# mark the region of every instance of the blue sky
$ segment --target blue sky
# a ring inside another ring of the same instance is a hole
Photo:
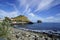
[[[60,22],[60,0],[0,0],[0,18],[2,18],[7,17],[5,16],[12,18],[10,17],[15,17],[19,15],[23,15],[27,16],[30,20],[34,22],[38,20],[42,20],[44,22]]]

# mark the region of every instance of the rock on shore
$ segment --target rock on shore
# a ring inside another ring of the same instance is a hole
[[[29,31],[22,30],[14,28],[10,29],[13,30],[11,32],[12,34],[10,36],[11,40],[51,40],[53,39],[49,37],[45,34],[37,33]]]

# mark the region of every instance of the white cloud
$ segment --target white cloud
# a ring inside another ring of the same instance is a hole
[[[58,0],[19,0],[17,1],[21,4],[18,5],[23,6],[28,9],[26,10],[29,10],[32,5],[33,7],[36,6],[36,10],[33,11],[37,12],[35,11],[40,11],[46,9],[48,9],[56,5],[60,4],[60,1]],[[27,7],[27,5],[28,5],[28,6]]]
[[[18,13],[17,11],[7,12],[3,10],[0,10],[0,14],[1,16],[6,17],[6,16],[9,17],[14,17],[18,16],[17,12]]]
[[[19,11],[16,6],[15,4],[10,3],[6,2],[6,4],[12,6],[13,7],[15,11],[19,12]]]
[[[40,9],[40,11],[48,8],[49,6],[54,0],[42,0],[38,5],[37,9],[34,11],[39,11]]]
[[[0,10],[0,15],[4,17],[7,17],[5,16],[10,17],[15,17],[19,15],[18,13],[20,13],[16,6],[16,5],[6,2],[6,4],[11,6],[15,9],[13,11],[9,12],[3,11],[5,10]]]
[[[43,20],[46,22],[60,22],[60,18],[54,17],[56,16],[51,16],[47,17]]]
[[[28,3],[26,1],[28,0],[18,0],[18,1],[20,4],[20,6],[24,6]]]
[[[35,14],[31,13],[27,14],[33,17],[35,17]]]
[[[52,16],[50,16],[45,19],[51,20],[49,19],[54,19],[54,17]]]
[[[50,6],[52,7],[57,5],[60,4],[60,0],[54,0],[54,1]]]
[[[27,3],[25,10],[24,9],[23,13],[27,13],[25,12],[29,13],[30,12],[29,5]]]
[[[20,4],[20,6],[26,6],[28,3],[31,7],[32,6],[36,4],[39,3],[40,0],[18,0],[18,1]]]
[[[25,10],[22,12],[24,13],[30,10],[33,10],[29,7],[35,6],[39,4],[41,0],[19,0],[17,1],[21,4],[19,4],[21,8],[21,6],[25,7]]]
[[[56,15],[56,16],[60,16],[60,13],[59,13],[57,14]]]

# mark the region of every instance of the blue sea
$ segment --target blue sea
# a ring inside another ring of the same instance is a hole
[[[23,28],[33,30],[55,30],[60,31],[60,23],[33,23],[35,24],[31,24],[21,25],[16,25],[17,28]]]
[[[60,23],[35,23],[33,24],[20,25],[15,25],[15,29],[16,28],[24,30],[27,30],[37,32],[43,32],[51,34],[53,33],[56,34],[54,33],[60,34]]]

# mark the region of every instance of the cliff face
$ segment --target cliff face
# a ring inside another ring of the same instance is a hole
[[[30,22],[30,21],[26,16],[22,15],[12,18],[12,21],[21,22]]]

